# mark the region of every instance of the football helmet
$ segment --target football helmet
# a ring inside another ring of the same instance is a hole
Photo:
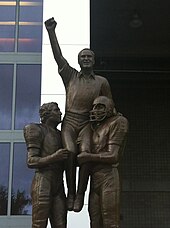
[[[114,104],[112,100],[112,99],[109,98],[105,96],[100,96],[96,98],[93,103],[93,108],[90,112],[90,121],[93,122],[100,122],[104,120],[106,118],[110,117],[114,115]]]

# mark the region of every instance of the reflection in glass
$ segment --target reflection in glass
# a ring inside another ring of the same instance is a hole
[[[28,169],[26,163],[26,155],[27,157],[26,147],[25,143],[15,143],[14,146],[14,153],[13,172],[12,192],[11,205],[11,214],[14,215],[31,215],[32,211],[31,199],[30,194],[30,189],[33,176],[33,170]]]
[[[26,2],[24,1],[20,1],[20,6],[19,25],[19,32],[18,47],[18,51],[21,52],[41,52],[42,46],[42,21],[43,21],[42,17],[43,15],[42,0],[36,0],[38,1],[27,2],[30,4],[22,4]]]
[[[0,64],[0,130],[7,130],[11,129],[11,124],[12,106],[12,100],[13,76],[13,65],[4,65]]]
[[[15,1],[12,2],[6,1],[1,1],[0,4],[0,41],[0,52],[9,52],[14,51],[14,46],[15,28],[15,4],[11,4]]]
[[[16,96],[16,106],[15,125],[15,129],[23,129],[24,125],[25,125],[31,122],[39,122],[39,115],[40,97],[41,77],[41,65],[18,65],[17,68],[17,75]]]
[[[8,195],[8,186],[9,162],[9,158],[10,144],[8,143],[0,143],[0,215],[6,215],[7,213]]]

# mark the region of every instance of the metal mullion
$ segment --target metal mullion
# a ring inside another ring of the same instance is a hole
[[[12,188],[12,181],[13,165],[13,154],[14,144],[13,140],[11,140],[10,153],[10,157],[9,174],[8,191],[8,200],[7,215],[10,216],[11,214],[11,204]],[[17,66],[18,65],[14,64],[13,75],[13,87],[12,104],[12,123],[11,130],[14,131],[15,121],[15,108],[16,104],[15,106],[16,100],[16,70]]]
[[[7,216],[11,216],[11,203],[12,201],[11,202],[12,192],[12,184],[13,174],[12,176],[13,172],[13,163],[14,151],[13,153],[14,148],[14,144],[15,143],[11,142],[10,151],[10,161],[9,170],[9,174],[8,189],[8,203],[7,212]]]
[[[16,16],[15,23],[16,21],[15,34],[15,43],[14,52],[17,52],[18,48],[18,42],[19,28],[19,18],[20,4],[20,0],[16,0]]]
[[[8,200],[7,215],[10,216],[11,212],[11,204],[12,188],[12,179],[13,163],[13,141],[11,141],[10,152],[10,159],[9,170],[9,174],[8,191]],[[12,105],[12,123],[11,130],[14,130],[15,113],[15,106],[16,90],[16,64],[14,64],[13,75],[13,88]]]
[[[13,75],[13,88],[12,103],[12,123],[11,130],[14,130],[15,124],[15,116],[16,102],[16,86],[17,76],[16,78],[17,72],[16,73],[17,69],[17,65],[15,62],[14,66]]]

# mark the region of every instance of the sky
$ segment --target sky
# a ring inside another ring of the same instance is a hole
[[[78,54],[81,49],[85,48],[90,46],[90,0],[44,0],[44,6],[43,19],[44,21],[52,17],[54,17],[57,22],[56,32],[63,56],[66,58],[70,65],[78,70],[80,69],[78,63]],[[65,89],[62,81],[58,73],[58,69],[52,54],[51,48],[47,32],[44,25],[43,30],[43,37],[42,60],[42,74],[41,97],[41,103],[49,102],[53,101],[57,102],[64,116],[65,104]],[[88,190],[85,199],[85,205],[82,211],[78,213],[72,212],[68,212],[68,223],[67,227],[71,228],[75,227],[88,228],[90,227],[89,222],[89,218],[87,209],[88,195]],[[51,228],[50,224],[48,224],[48,228]]]

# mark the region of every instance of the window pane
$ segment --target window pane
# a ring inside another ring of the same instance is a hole
[[[17,68],[17,75],[16,96],[16,108],[15,125],[15,129],[23,129],[23,126],[31,122],[39,122],[39,115],[40,97],[41,77],[41,66],[39,65],[18,65]]]
[[[11,129],[11,123],[12,105],[12,100],[13,74],[13,65],[1,65],[0,63],[0,130],[7,130]]]
[[[13,172],[12,192],[11,205],[11,214],[14,215],[29,215],[32,213],[32,209],[30,193],[30,189],[33,176],[33,170],[27,168],[26,161],[27,152],[26,151],[26,147],[25,143],[15,143],[14,146],[14,153]]]
[[[6,215],[7,213],[8,195],[8,183],[9,165],[9,160],[10,144],[8,143],[0,143],[0,215]]]
[[[15,12],[16,2],[14,1],[0,1],[0,39],[0,52],[7,52],[14,51],[14,45],[15,27]]]
[[[20,52],[41,52],[42,46],[42,20],[43,22],[42,15],[42,0],[38,0],[30,2],[20,1],[20,10],[19,27],[19,31],[18,50]]]

